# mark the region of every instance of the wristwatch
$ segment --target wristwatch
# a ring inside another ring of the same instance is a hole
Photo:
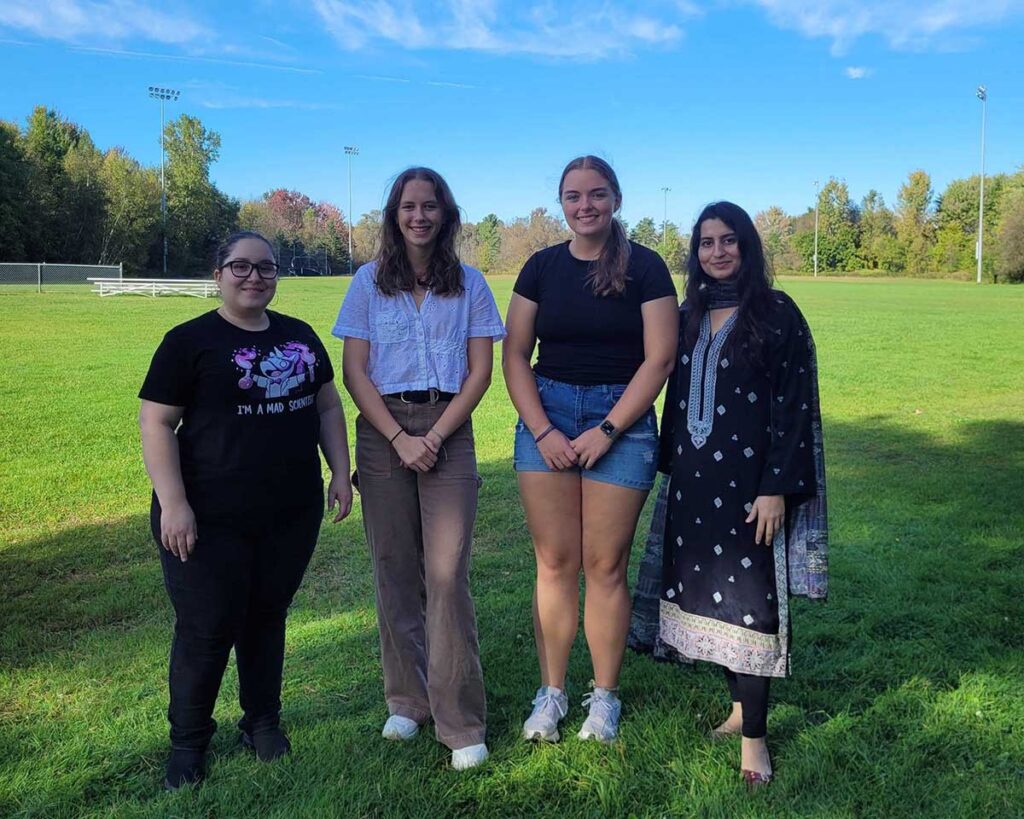
[[[606,418],[600,425],[600,429],[608,438],[613,439],[617,436],[617,427]]]

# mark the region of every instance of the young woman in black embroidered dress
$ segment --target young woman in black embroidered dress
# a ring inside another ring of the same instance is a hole
[[[679,356],[666,399],[662,435],[662,467],[670,472],[658,632],[659,650],[677,658],[707,660],[723,666],[732,698],[732,713],[713,733],[716,738],[742,733],[742,769],[749,786],[765,785],[773,776],[765,738],[769,678],[787,675],[789,645],[787,551],[787,512],[814,498],[819,484],[820,426],[817,420],[816,368],[810,332],[792,299],[773,288],[756,228],[745,211],[732,203],[720,202],[705,207],[692,232],[686,297],[681,312]]]

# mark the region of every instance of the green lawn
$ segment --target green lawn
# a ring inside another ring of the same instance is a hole
[[[682,670],[628,655],[622,681],[625,709],[621,740],[610,748],[568,739],[558,746],[532,747],[517,737],[537,681],[530,620],[532,555],[510,465],[514,412],[499,377],[475,416],[483,486],[473,576],[490,713],[491,761],[478,771],[456,774],[428,731],[409,744],[386,743],[378,733],[384,717],[370,571],[358,510],[342,525],[327,526],[290,618],[283,701],[295,756],[268,768],[238,746],[236,680],[230,671],[223,687],[209,781],[197,790],[168,795],[159,788],[166,751],[166,665],[172,616],[146,520],[149,490],[139,451],[135,397],[152,352],[166,328],[215,306],[207,300],[0,292],[0,534],[0,816],[688,816],[1024,816],[1024,546],[1024,347],[1021,343],[1024,289],[945,282],[790,280],[783,284],[805,311],[819,341],[832,518],[832,597],[826,605],[797,601],[794,614],[793,678],[774,684],[769,736],[778,778],[768,791],[749,799],[739,785],[738,745],[710,745],[703,736],[726,712],[725,689],[717,669]],[[304,318],[320,332],[340,368],[340,344],[328,338],[345,283],[307,280],[282,282],[275,308]],[[583,721],[579,701],[590,675],[581,635],[570,669],[571,729]],[[492,282],[502,308],[510,296],[511,278]]]

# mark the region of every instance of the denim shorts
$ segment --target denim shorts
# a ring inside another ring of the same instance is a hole
[[[572,469],[587,479],[645,491],[653,486],[657,468],[659,443],[656,417],[653,406],[618,436],[606,454],[593,467],[582,469],[576,466]],[[600,425],[625,391],[627,385],[574,385],[534,375],[542,405],[551,423],[571,440],[588,429]],[[520,417],[515,430],[513,466],[517,472],[550,472],[531,434]]]

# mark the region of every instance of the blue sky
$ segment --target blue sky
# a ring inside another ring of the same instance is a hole
[[[555,188],[563,163],[579,153],[598,153],[614,163],[624,188],[624,218],[662,217],[665,185],[669,219],[687,226],[705,202],[726,197],[755,212],[775,203],[799,213],[812,203],[814,179],[844,178],[857,201],[873,186],[892,204],[900,183],[917,167],[930,172],[937,192],[951,179],[978,172],[981,104],[973,94],[979,82],[988,86],[986,171],[1014,171],[1024,159],[1024,0],[752,0],[619,2],[615,0],[439,0],[430,2],[306,0],[201,3],[146,0],[0,0],[0,118],[22,122],[35,104],[46,104],[86,127],[100,147],[120,145],[145,163],[159,163],[159,110],[145,88],[159,84],[183,91],[167,113],[191,112],[222,136],[222,151],[213,178],[228,194],[247,199],[274,187],[291,187],[349,210],[345,145],[360,146],[353,164],[353,210],[357,215],[381,204],[390,177],[409,164],[429,164],[444,173],[471,222],[492,211],[507,220],[540,205],[557,211]]]

